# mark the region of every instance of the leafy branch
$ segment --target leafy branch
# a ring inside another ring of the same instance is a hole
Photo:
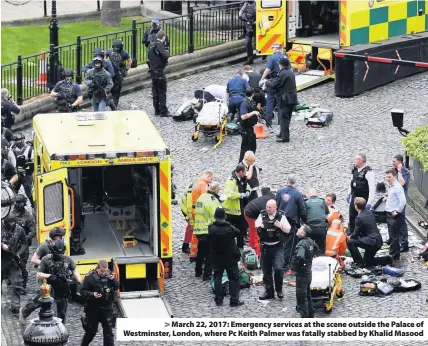
[[[403,144],[407,154],[408,155],[413,157],[421,163],[423,170],[428,172],[428,126],[419,126],[416,130],[411,132],[408,136],[402,139],[401,143]]]

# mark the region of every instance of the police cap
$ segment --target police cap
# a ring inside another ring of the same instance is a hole
[[[64,229],[60,227],[54,227],[54,228],[50,230],[49,235],[50,238],[53,239],[57,236],[58,236],[62,237],[65,236],[65,232],[66,233]]]
[[[25,140],[25,135],[23,133],[19,132],[19,133],[14,134],[12,138],[13,141],[21,141]]]
[[[160,19],[154,18],[152,19],[152,23],[157,24],[159,24],[160,21],[158,20]]]
[[[272,46],[272,48],[281,48],[282,47],[280,43],[274,43]]]
[[[22,203],[25,207],[27,200],[26,196],[22,195],[23,194],[19,194],[16,196],[15,203],[19,205],[19,204],[22,205]]]

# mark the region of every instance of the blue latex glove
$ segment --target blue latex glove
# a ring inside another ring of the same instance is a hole
[[[245,193],[241,193],[241,197],[239,198],[243,199],[247,197],[247,194]]]
[[[366,210],[371,210],[372,206],[371,204],[366,204]]]
[[[346,201],[349,205],[350,204],[351,196],[350,194],[349,194],[346,199]]]

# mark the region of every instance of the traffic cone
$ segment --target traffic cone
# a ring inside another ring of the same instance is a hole
[[[194,235],[192,233],[192,237],[190,245],[190,252],[189,257],[191,262],[195,261],[197,256],[198,248],[198,238]]]
[[[37,83],[35,84],[40,85],[46,85],[47,81],[47,71],[45,61],[45,53],[41,53],[40,57],[39,66],[39,79]]]
[[[268,137],[268,133],[267,135],[264,130],[264,126],[261,124],[257,124],[254,126],[254,130],[257,139],[264,139]]]

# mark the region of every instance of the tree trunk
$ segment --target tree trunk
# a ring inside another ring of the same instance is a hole
[[[100,21],[102,26],[116,27],[120,27],[121,23],[121,11],[120,9],[121,5],[121,1],[119,0],[103,0],[102,4]]]

